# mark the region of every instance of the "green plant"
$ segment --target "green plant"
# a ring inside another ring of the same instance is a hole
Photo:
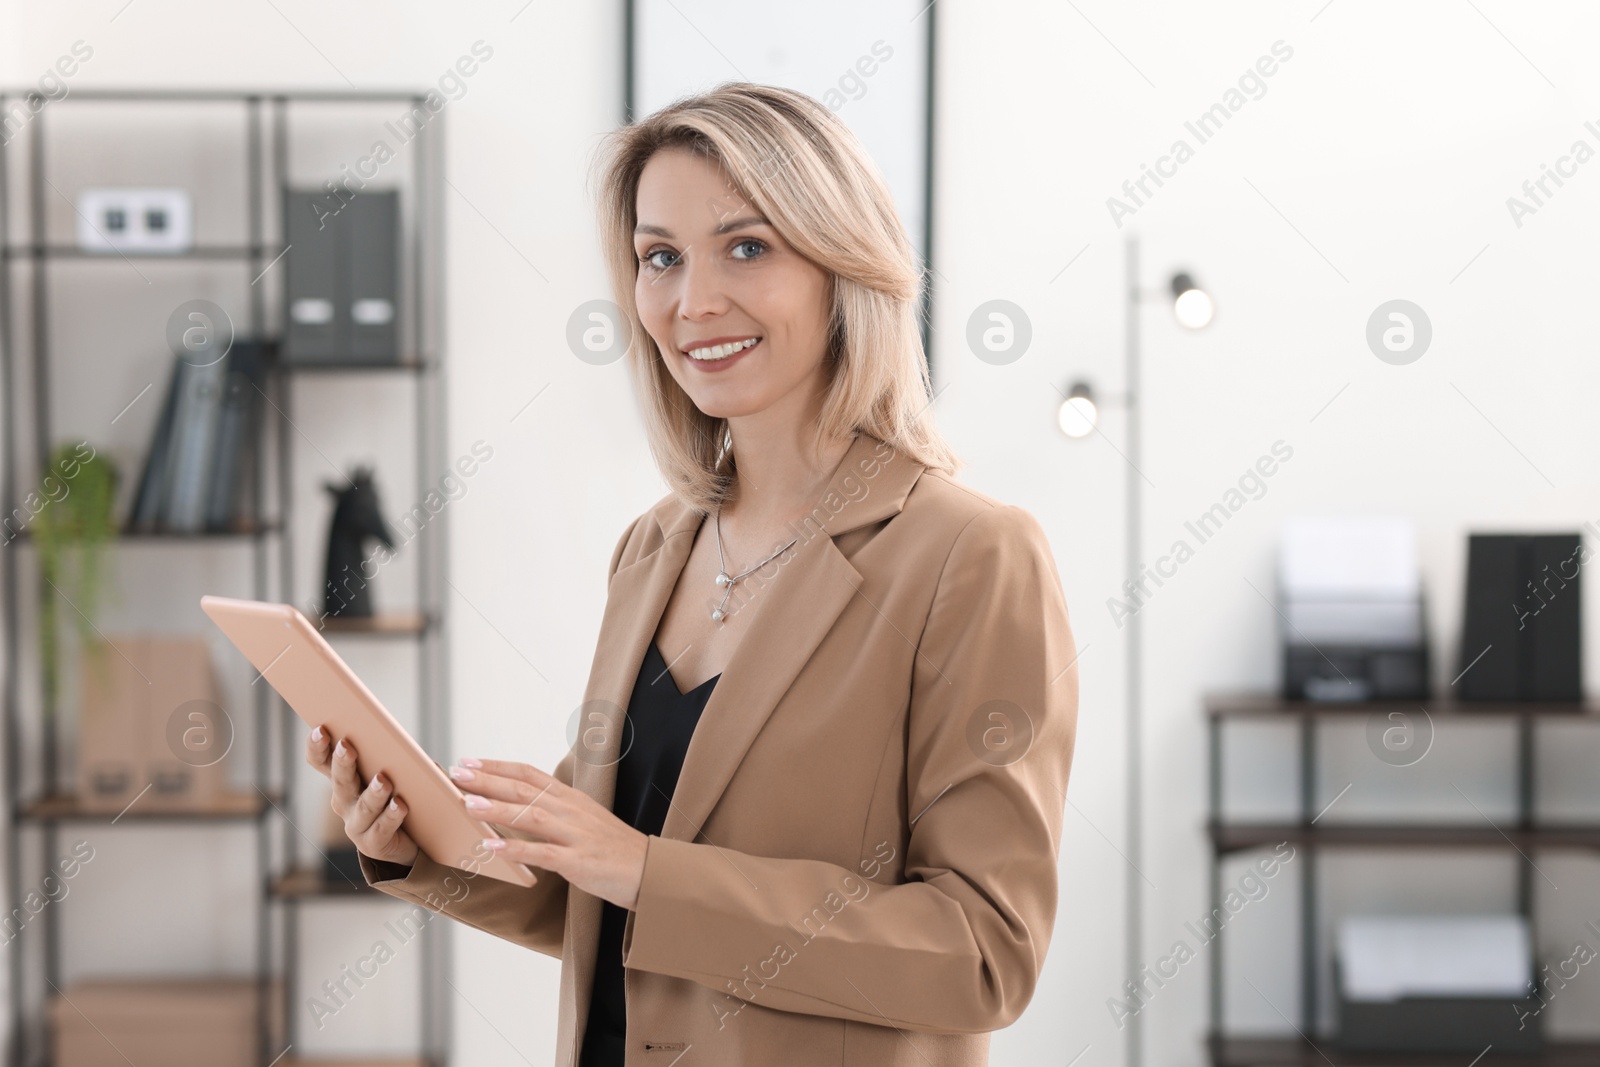
[[[41,572],[49,586],[41,607],[40,622],[45,708],[52,711],[57,705],[60,683],[58,657],[59,620],[58,598],[66,600],[83,646],[103,653],[93,621],[104,592],[107,548],[116,538],[114,499],[119,475],[115,466],[85,442],[55,448],[41,482],[46,500],[33,520],[33,538],[39,553]]]

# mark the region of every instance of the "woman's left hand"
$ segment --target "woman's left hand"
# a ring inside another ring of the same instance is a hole
[[[462,759],[448,773],[465,794],[467,811],[486,822],[526,830],[544,840],[535,843],[511,839],[486,839],[486,844],[510,860],[557,873],[577,888],[631,911],[636,905],[645,863],[648,838],[582,792],[529,765],[511,761]]]

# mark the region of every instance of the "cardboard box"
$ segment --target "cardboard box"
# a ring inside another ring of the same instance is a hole
[[[110,646],[85,649],[78,665],[83,688],[79,723],[78,790],[81,807],[90,811],[120,811],[137,797],[142,810],[195,810],[211,806],[226,787],[225,756],[235,728],[220,707],[219,691],[207,641],[199,636],[109,635]]]
[[[53,1067],[127,1067],[128,1063],[166,1067],[257,1067],[258,985],[254,979],[226,977],[195,979],[100,979],[75,982],[50,998],[49,1009]],[[280,984],[268,987],[273,1019],[279,1021]],[[268,1044],[278,1048],[282,1028],[275,1025]]]

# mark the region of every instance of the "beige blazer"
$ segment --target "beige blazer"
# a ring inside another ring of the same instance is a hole
[[[989,1031],[1012,1024],[1031,1000],[1052,933],[1058,898],[1057,858],[1076,727],[1078,679],[1066,604],[1048,540],[1032,514],[964,487],[870,436],[858,434],[792,549],[750,579],[748,630],[709,698],[692,738],[661,836],[650,837],[639,898],[623,933],[629,1066],[974,1067],[988,1062]],[[556,1065],[576,1065],[589,1006],[603,901],[545,870],[531,889],[476,876],[421,856],[408,877],[382,881],[363,857],[367,881],[383,891],[562,961]],[[630,525],[613,552],[607,599],[585,697],[586,707],[624,709],[703,516],[668,495]],[[610,809],[623,729],[588,730],[553,773]]]

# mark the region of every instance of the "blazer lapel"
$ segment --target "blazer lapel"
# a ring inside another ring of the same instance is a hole
[[[692,736],[662,833],[663,837],[693,841],[765,721],[864,580],[833,541],[839,535],[899,513],[923,465],[864,432],[853,441],[810,515],[792,528],[797,543],[744,582],[754,590],[743,609],[753,612],[745,634],[712,692]],[[685,565],[704,515],[673,499],[659,510],[661,545],[616,572],[609,589],[591,680],[580,723],[574,784],[609,809],[614,799],[617,767],[629,735],[625,714],[642,660]]]
[[[690,742],[661,836],[693,841],[768,717],[862,584],[863,577],[833,542],[837,536],[898,514],[924,466],[864,432],[853,441],[810,515],[793,529],[797,543],[747,580],[756,591],[743,610],[753,611],[747,631],[705,705]],[[705,516],[673,498],[656,510],[660,543],[617,571],[610,584],[577,737],[574,785],[609,810],[614,800],[617,769],[629,732],[625,715],[643,658],[683,569]],[[573,967],[563,969],[563,998],[572,1004],[574,1032],[562,1040],[579,1041],[588,1006],[603,901],[584,892],[569,897],[567,924]]]
[[[747,581],[771,578],[757,587],[743,609],[753,612],[748,628],[714,688],[693,733],[662,831],[662,837],[693,841],[761,727],[863,581],[861,575],[834,546],[830,536],[814,531],[810,542],[802,535],[797,544]]]
[[[643,657],[691,550],[696,523],[694,513],[686,508],[676,512],[662,543],[614,573],[609,587],[589,683],[579,717],[574,748],[573,786],[610,811],[613,804],[618,763],[630,732],[626,723],[626,711]],[[568,897],[564,954],[561,985],[562,1009],[558,1051],[566,1049],[568,1067],[577,1064],[576,1051],[586,1030],[604,901],[591,893],[572,891]]]
[[[609,587],[591,675],[591,684],[579,717],[573,784],[610,810],[614,798],[617,766],[632,735],[625,716],[642,661],[691,550],[696,529],[695,514],[685,506],[658,548],[616,571]]]

